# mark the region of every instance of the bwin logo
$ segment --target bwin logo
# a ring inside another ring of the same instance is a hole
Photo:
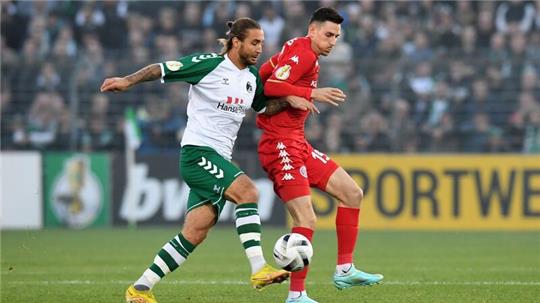
[[[177,222],[185,215],[190,189],[184,181],[180,182],[176,177],[172,178],[158,177],[149,175],[150,164],[146,163],[137,163],[128,172],[128,180],[118,213],[119,219],[126,222],[159,222]],[[261,221],[266,222],[273,217],[275,196],[272,182],[265,178],[253,180],[260,193],[260,199],[259,214]],[[219,222],[234,222],[235,218],[232,203],[228,203],[219,218]],[[222,191],[224,188],[218,185],[214,190]]]

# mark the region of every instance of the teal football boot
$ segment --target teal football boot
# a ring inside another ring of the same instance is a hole
[[[284,302],[287,303],[318,303],[317,301],[313,300],[306,295],[308,294],[303,294],[298,297],[294,298],[286,298],[288,299]]]
[[[337,289],[341,290],[355,286],[367,286],[380,283],[383,279],[383,275],[379,274],[372,274],[368,273],[358,270],[352,265],[350,269],[345,273],[340,274],[336,273],[334,274],[333,279],[334,285]]]

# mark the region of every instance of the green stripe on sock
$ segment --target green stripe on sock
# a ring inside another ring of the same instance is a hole
[[[192,253],[196,246],[194,245],[184,238],[182,234],[178,234],[180,241],[183,246],[187,251],[188,253]]]
[[[171,272],[178,268],[178,264],[175,261],[169,254],[166,250],[162,249],[158,252],[158,256],[166,263],[168,267]]]
[[[237,219],[254,215],[258,215],[258,207],[257,203],[246,203],[244,204],[238,205],[235,210],[235,216]]]
[[[261,232],[261,228],[260,224],[253,223],[251,224],[247,224],[237,227],[237,233],[240,234],[255,232],[259,233]]]
[[[247,249],[254,246],[260,246],[260,241],[253,240],[249,240],[243,243],[242,244],[245,250],[246,249]]]
[[[258,208],[257,203],[242,203],[244,204],[237,205],[236,208],[237,211],[243,209],[255,208],[256,209]]]
[[[163,278],[165,275],[161,269],[156,264],[152,264],[150,267],[150,271],[151,270],[161,278]]]
[[[188,252],[179,244],[177,240],[173,238],[169,243],[174,247],[177,252],[185,258],[187,258],[189,254],[189,252]]]
[[[246,217],[254,215],[258,215],[258,210],[255,210],[251,209],[249,210],[245,210],[237,211],[235,214],[236,219]]]

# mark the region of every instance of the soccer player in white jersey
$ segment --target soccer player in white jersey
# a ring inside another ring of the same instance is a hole
[[[109,78],[101,85],[101,92],[121,92],[136,84],[161,78],[162,82],[184,81],[190,83],[187,124],[181,143],[180,173],[190,188],[187,211],[182,231],[162,247],[155,257],[153,263],[134,284],[126,289],[126,302],[149,303],[157,302],[151,289],[167,274],[178,268],[203,240],[217,220],[226,200],[236,203],[236,228],[251,267],[251,282],[254,288],[260,289],[268,285],[286,280],[290,276],[287,271],[274,269],[266,263],[260,244],[261,236],[260,219],[257,206],[258,192],[252,180],[230,161],[234,143],[245,113],[250,107],[260,113],[269,115],[274,114],[288,106],[305,110],[317,111],[307,99],[292,96],[276,100],[267,100],[263,93],[263,87],[257,69],[253,67],[262,51],[264,34],[257,22],[248,18],[241,18],[227,24],[230,28],[227,39],[222,39],[223,49],[220,54],[197,54],[158,64],[152,64],[129,76]]]

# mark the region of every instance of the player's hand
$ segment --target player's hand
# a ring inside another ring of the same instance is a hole
[[[312,113],[320,113],[319,109],[311,102],[307,100],[304,98],[296,96],[287,96],[285,99],[288,104],[293,108],[303,110],[308,110]]]
[[[130,87],[130,83],[127,79],[119,77],[112,77],[114,78],[109,78],[105,79],[100,89],[101,92],[120,92],[125,91]]]
[[[316,101],[321,102],[328,103],[335,106],[339,106],[339,103],[344,102],[346,97],[346,95],[340,89],[336,88],[326,87],[328,88],[317,88],[312,90],[311,98],[315,100]]]

